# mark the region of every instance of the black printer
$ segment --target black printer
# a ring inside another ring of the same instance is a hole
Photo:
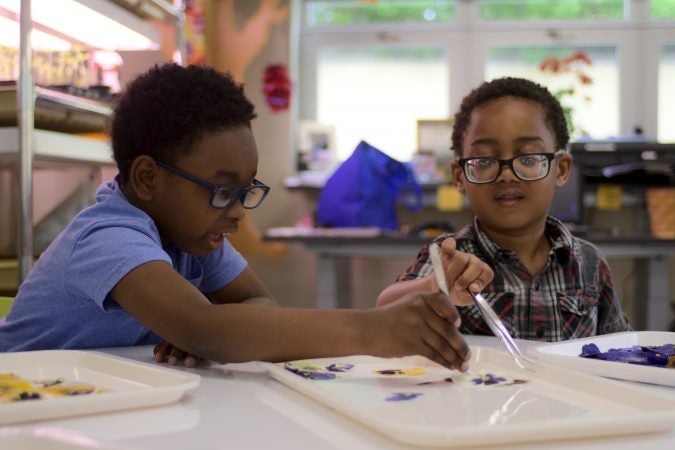
[[[622,142],[618,141],[583,141],[570,143],[570,151],[573,156],[575,163],[579,168],[586,183],[609,183],[627,185],[654,186],[675,186],[675,144],[641,141]]]

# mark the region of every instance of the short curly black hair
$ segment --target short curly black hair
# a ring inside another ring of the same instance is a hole
[[[131,82],[118,100],[110,124],[110,133],[114,158],[117,164],[122,181],[127,180],[129,170],[134,159],[141,155],[148,155],[157,160],[172,163],[191,152],[197,141],[205,135],[229,130],[242,126],[251,127],[251,122],[256,116],[254,105],[245,96],[243,86],[234,81],[231,76],[205,66],[191,65],[184,67],[174,63],[167,63],[162,65],[157,65]]]
[[[455,115],[452,136],[452,147],[457,157],[463,155],[463,136],[469,124],[471,113],[478,107],[490,101],[504,97],[511,96],[539,103],[545,109],[546,120],[553,131],[558,149],[566,148],[569,140],[569,133],[567,121],[561,105],[557,99],[543,86],[527,79],[512,77],[504,77],[485,82],[468,94],[463,100],[459,110]]]

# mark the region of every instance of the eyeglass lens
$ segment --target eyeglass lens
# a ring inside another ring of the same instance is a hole
[[[537,180],[543,178],[548,174],[550,162],[548,158],[544,155],[521,155],[511,160],[511,165],[507,162],[501,163],[497,159],[482,158],[468,159],[465,165],[465,170],[468,180],[481,183],[494,181],[498,177],[502,164],[509,165],[518,177],[524,180]]]
[[[238,199],[240,199],[244,207],[248,209],[256,208],[262,201],[265,195],[265,188],[261,186],[246,186],[248,187],[236,188],[237,187],[227,188],[227,187],[219,189],[213,197],[213,206],[221,208],[227,207],[234,203]]]

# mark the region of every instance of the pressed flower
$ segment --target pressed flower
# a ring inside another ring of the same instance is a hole
[[[414,368],[391,369],[387,369],[379,370],[373,372],[379,375],[399,375],[418,376],[425,375],[427,370],[420,368],[412,367]]]
[[[335,373],[310,370],[305,369],[288,364],[284,364],[284,368],[289,371],[297,375],[307,379],[316,380],[331,380],[336,378]]]
[[[612,348],[605,352],[600,351],[596,344],[592,343],[582,346],[581,357],[599,359],[609,361],[651,366],[660,367],[673,367],[671,360],[675,360],[675,346],[672,344],[667,344],[660,346],[642,346],[636,345],[631,347],[621,348]]]
[[[386,398],[386,401],[405,401],[412,400],[424,394],[417,392],[402,392],[400,393],[394,393],[390,395],[390,396]]]
[[[333,363],[326,367],[327,370],[331,372],[345,372],[351,370],[354,366],[353,364],[343,363]]]
[[[505,382],[506,378],[499,376],[494,375],[490,373],[487,373],[477,378],[473,378],[472,381],[474,384],[478,385],[482,384],[487,386],[497,384],[501,382]]]

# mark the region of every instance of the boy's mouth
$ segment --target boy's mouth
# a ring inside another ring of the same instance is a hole
[[[221,246],[225,238],[226,234],[224,233],[211,233],[206,236],[211,247],[215,249]]]
[[[523,193],[516,190],[506,190],[508,191],[497,192],[493,197],[494,200],[499,203],[505,205],[511,205],[516,203],[524,199],[525,197]]]
[[[219,248],[223,243],[223,242],[227,237],[230,234],[237,231],[236,229],[234,230],[229,230],[224,232],[216,233],[211,233],[207,234],[207,239],[210,245],[214,249]]]

